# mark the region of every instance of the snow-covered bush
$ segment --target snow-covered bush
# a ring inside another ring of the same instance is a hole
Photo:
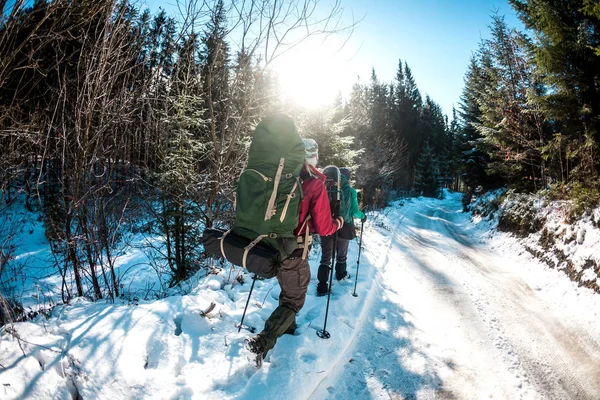
[[[475,215],[480,216],[482,219],[488,216],[491,220],[499,209],[502,201],[502,197],[506,191],[504,188],[496,190],[487,192],[477,197],[474,203],[470,204],[469,209]]]
[[[530,194],[516,193],[510,189],[504,197],[504,201],[500,208],[500,213],[498,217],[498,228],[500,231],[511,232],[523,236],[540,231],[544,225],[545,219],[538,213],[540,206],[540,200],[536,197]]]
[[[573,204],[571,218],[574,219],[582,216],[591,209],[598,206],[600,202],[600,191],[595,187],[587,187],[583,184],[579,182],[574,182],[569,190],[569,196],[572,200]]]

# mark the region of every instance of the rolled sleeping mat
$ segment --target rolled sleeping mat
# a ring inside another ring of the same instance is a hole
[[[224,257],[234,265],[241,266],[260,277],[268,279],[277,275],[281,264],[281,255],[278,251],[259,242],[264,236],[260,236],[253,240],[236,234],[230,231],[219,229],[208,228],[204,230],[202,241],[205,249],[209,254],[219,257]]]

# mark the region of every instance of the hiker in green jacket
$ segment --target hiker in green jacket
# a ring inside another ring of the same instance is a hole
[[[344,223],[342,227],[338,232],[336,251],[336,263],[335,267],[336,277],[337,281],[350,277],[347,271],[347,256],[349,241],[356,237],[356,229],[354,225],[354,217],[364,222],[366,221],[366,216],[359,208],[357,192],[350,184],[351,173],[350,169],[344,167],[339,169],[341,176],[341,188],[343,201],[340,207],[340,215],[344,218]],[[334,236],[321,236],[321,245],[322,253],[321,262],[318,271],[318,275],[317,295],[321,296],[328,294],[328,279],[334,244]]]

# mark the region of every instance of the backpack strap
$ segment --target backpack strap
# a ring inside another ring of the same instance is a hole
[[[287,213],[288,208],[290,203],[292,199],[296,197],[295,191],[298,186],[298,180],[296,180],[290,192],[287,196],[287,198],[280,218],[280,222],[284,223],[283,222]]]
[[[311,217],[310,212],[307,217],[304,221],[299,231],[302,231],[306,226],[306,229],[304,235],[302,259],[305,260],[308,252],[308,249],[311,243],[310,236],[311,236],[307,224],[309,220]]]
[[[231,229],[227,231],[219,238],[220,244],[221,254],[222,254],[224,258],[228,258],[225,256],[224,247],[224,240],[227,235],[231,232]]]
[[[276,212],[275,204],[278,188],[283,170],[285,162],[285,158],[281,158],[279,164],[275,177],[273,190],[270,198],[268,204],[264,220],[266,221],[272,218],[272,217]]]
[[[244,252],[242,260],[242,266],[247,270],[246,263],[247,256],[250,250],[255,246],[264,238],[269,236],[270,235],[262,234],[264,235],[260,235],[254,240],[244,248]]]

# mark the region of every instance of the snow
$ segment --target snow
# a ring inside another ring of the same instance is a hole
[[[593,399],[600,391],[600,328],[599,323],[600,295],[571,281],[563,272],[540,262],[525,250],[521,239],[494,230],[494,214],[472,220],[470,213],[463,213],[459,194],[446,193],[444,200],[422,198],[397,202],[381,212],[371,212],[365,230],[356,297],[352,296],[358,251],[358,241],[351,242],[349,257],[350,280],[334,282],[327,328],[332,337],[326,341],[315,334],[323,325],[327,297],[316,297],[317,247],[311,252],[312,279],[305,306],[297,316],[298,328],[295,335],[283,335],[258,371],[248,360],[243,340],[252,333],[234,327],[240,321],[252,280],[238,268],[214,268],[215,274],[200,273],[189,283],[189,292],[156,300],[141,295],[138,302],[111,303],[80,300],[54,308],[50,317],[39,316],[33,321],[4,326],[0,343],[0,398],[18,399],[74,398],[77,394],[84,399],[253,399],[257,398],[316,399],[366,398],[463,399]],[[243,325],[260,329],[277,304],[279,288],[275,280],[257,280]],[[141,292],[152,285],[152,271],[148,270],[146,255],[133,248],[120,259],[132,284]],[[582,258],[598,255],[598,233],[590,218],[568,234],[579,244],[573,253]],[[45,265],[42,237],[20,247],[18,256],[30,259],[29,267]],[[551,232],[568,231],[558,218]],[[216,307],[206,316],[201,315],[213,302]],[[594,279],[595,273],[584,271],[584,279]]]
[[[25,309],[34,311],[48,308],[62,301],[60,294],[62,280],[55,267],[56,261],[62,266],[60,252],[53,254],[45,234],[43,221],[39,214],[26,211],[23,198],[19,198],[0,215],[0,237],[6,237],[9,243],[3,247],[12,249],[11,259],[2,275],[3,294],[18,301]],[[152,260],[154,256],[148,245],[160,246],[159,237],[136,233],[129,233],[121,240],[135,245],[122,245],[126,251],[114,254],[115,270],[123,299],[150,299],[164,296],[164,282],[168,281],[168,274],[164,268],[157,269]],[[72,272],[68,270],[66,282],[71,293],[76,293]],[[189,293],[189,288],[175,287],[170,293]],[[87,290],[91,291],[91,285],[87,285]]]

